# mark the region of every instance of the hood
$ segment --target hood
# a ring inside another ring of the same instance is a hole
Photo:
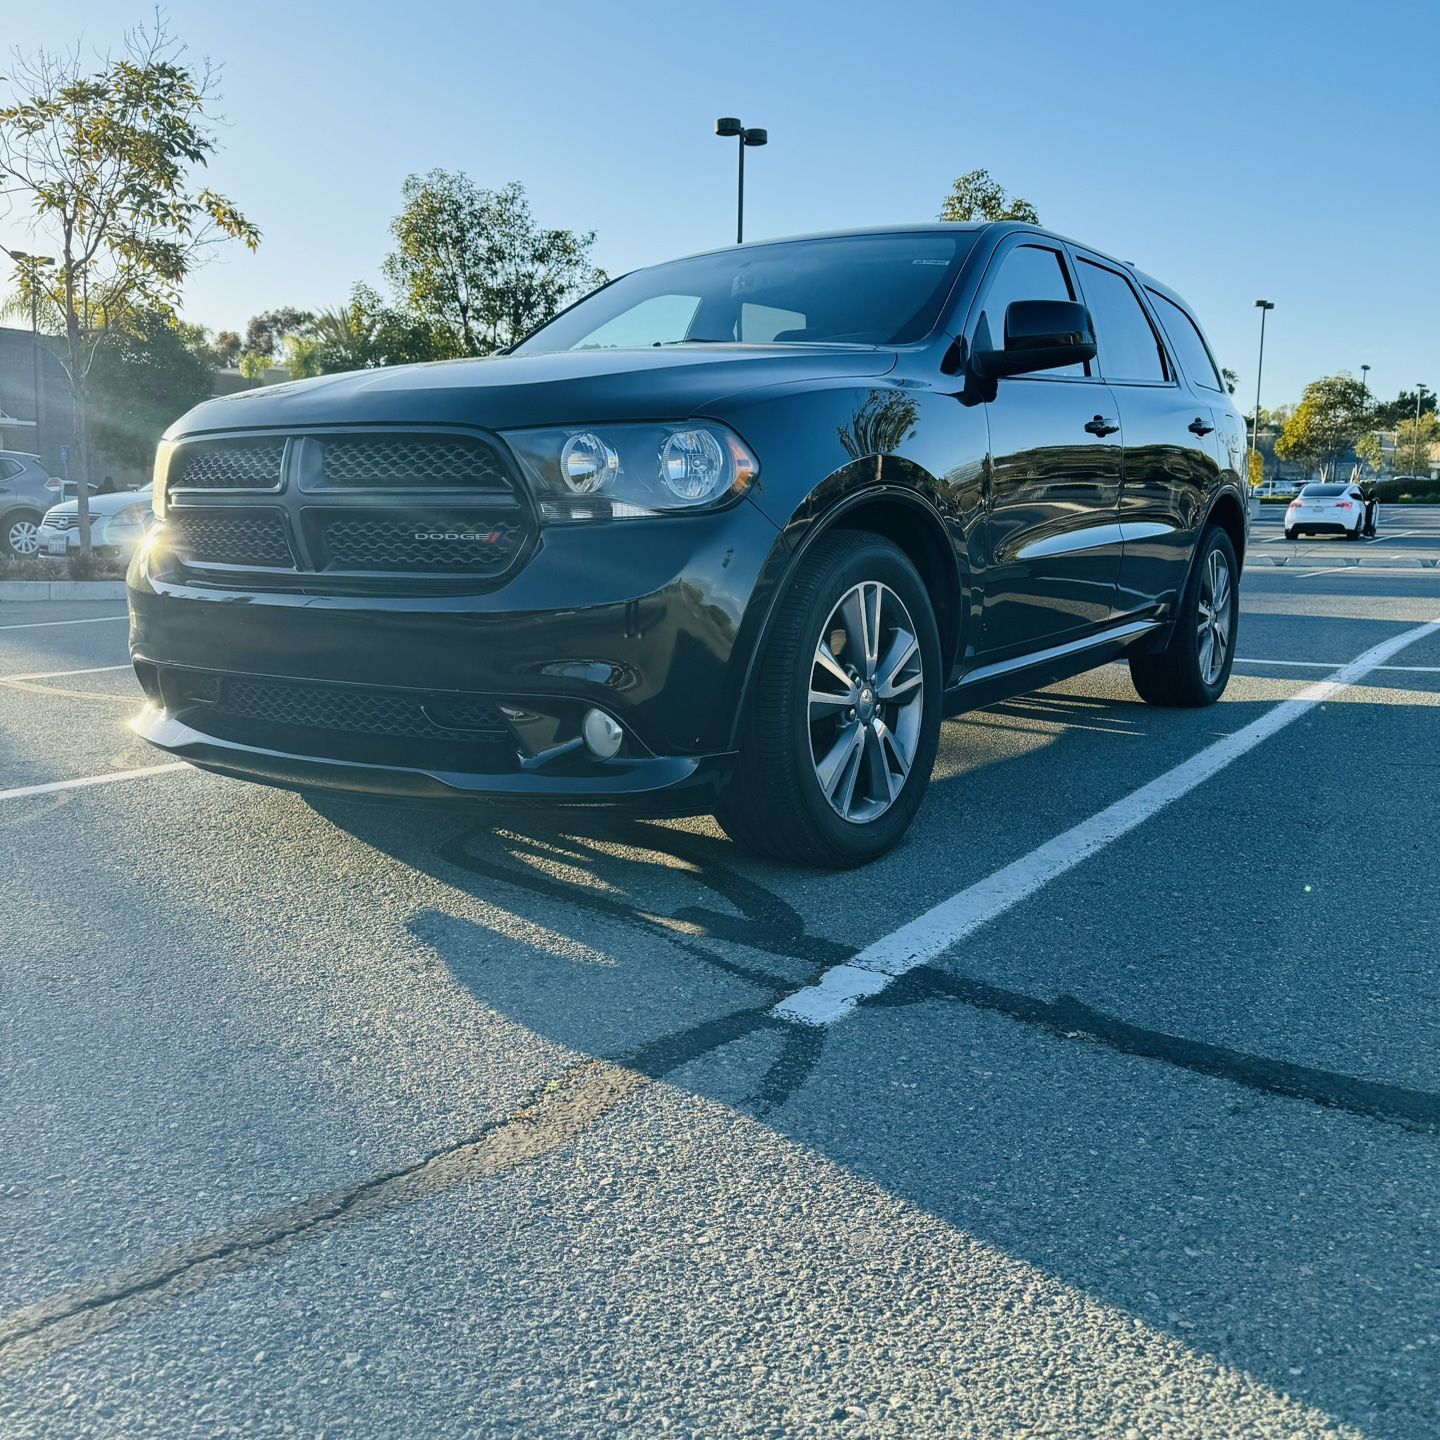
[[[167,438],[224,430],[338,424],[411,423],[457,424],[493,429],[610,421],[683,419],[706,413],[725,397],[787,382],[879,376],[896,364],[894,352],[858,347],[788,345],[695,344],[661,348],[594,350],[470,359],[352,372],[248,390],[202,403],[169,427]]]

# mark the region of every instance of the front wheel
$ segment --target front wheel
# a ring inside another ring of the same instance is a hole
[[[1132,655],[1129,662],[1132,680],[1142,699],[1157,706],[1198,707],[1214,703],[1224,692],[1233,666],[1238,625],[1237,563],[1233,546],[1224,530],[1211,524],[1202,533],[1189,579],[1179,604],[1170,638],[1164,650],[1153,655]]]
[[[941,681],[940,645],[933,607],[923,582],[907,556],[891,542],[872,533],[838,531],[821,538],[804,560],[776,609],[744,720],[735,774],[716,815],[733,840],[770,858],[830,868],[846,868],[869,862],[894,846],[905,833],[925,794],[938,743]]]
[[[18,558],[36,555],[40,547],[39,529],[43,518],[38,512],[16,511],[6,517],[0,530],[0,554]]]

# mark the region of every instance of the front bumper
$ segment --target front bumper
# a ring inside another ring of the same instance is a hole
[[[154,538],[137,554],[130,570],[131,656],[151,703],[133,724],[138,734],[159,748],[203,767],[288,788],[319,788],[415,800],[523,800],[567,804],[618,803],[666,812],[708,810],[729,776],[739,705],[766,603],[785,557],[777,530],[752,504],[744,502],[716,515],[551,527],[530,562],[501,589],[481,594],[343,594],[235,588],[166,578],[166,566],[153,563]],[[359,733],[347,709],[329,723],[353,696],[355,705],[414,706],[424,721],[406,734]],[[578,741],[580,717],[592,706],[615,718],[626,732],[621,753],[606,761],[591,755]],[[457,707],[491,715],[485,736],[437,734],[431,722]],[[279,695],[289,707],[279,725],[253,711],[254,696]],[[296,687],[326,700],[315,724],[288,702]],[[248,716],[225,709],[234,686],[242,686],[252,706]]]

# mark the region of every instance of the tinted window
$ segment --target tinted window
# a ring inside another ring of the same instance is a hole
[[[851,236],[738,247],[631,273],[577,304],[516,348],[521,355],[623,343],[628,346],[660,345],[677,341],[720,342],[769,333],[770,343],[902,344],[922,339],[935,327],[959,269],[974,240],[974,232]],[[654,309],[655,300],[679,296],[699,300],[683,336],[674,335],[674,310],[668,305]]]
[[[1155,304],[1168,338],[1187,377],[1198,387],[1223,392],[1224,387],[1208,348],[1195,323],[1185,310],[1154,290],[1149,293]]]
[[[13,460],[0,458],[0,480],[7,480],[21,473],[23,467]]]
[[[700,296],[692,294],[667,293],[653,295],[636,305],[608,319],[582,338],[572,349],[646,346],[662,343],[674,343],[685,339],[700,303]]]
[[[1072,301],[1076,298],[1061,254],[1052,248],[1021,244],[1006,254],[988,282],[982,315],[975,338],[976,349],[1003,348],[1005,316],[1008,305],[1019,300],[1051,300]],[[1077,365],[1046,371],[1045,375],[1085,375],[1089,366]]]
[[[1095,327],[1101,373],[1107,380],[1158,382],[1167,379],[1158,340],[1129,282],[1119,273],[1082,259],[1082,282]]]
[[[1346,487],[1342,485],[1308,485],[1300,493],[1307,498],[1321,498],[1336,497],[1345,493]]]

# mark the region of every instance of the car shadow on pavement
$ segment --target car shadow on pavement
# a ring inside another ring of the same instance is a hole
[[[1199,1053],[1214,1049],[1069,1012],[1051,997],[1015,996],[951,973],[917,970],[849,1020],[824,1031],[773,1019],[773,1004],[858,948],[844,940],[844,917],[818,936],[804,922],[819,890],[830,911],[849,903],[875,931],[868,871],[833,877],[769,868],[743,858],[706,822],[660,824],[606,815],[511,814],[501,823],[397,824],[385,811],[322,799],[314,808],[344,830],[512,917],[538,938],[521,944],[494,923],[432,907],[409,917],[413,939],[439,958],[480,1003],[577,1053],[628,1068],[756,1120],[978,1243],[1027,1263],[1182,1346],[1189,1359],[1233,1367],[1346,1423],[1390,1434],[1428,1434],[1440,1402],[1433,1317],[1440,1312],[1440,1270],[1432,1262],[1440,1213],[1440,1101],[1413,1091],[1395,1114],[1347,1113],[1320,1085],[1324,1105],[1303,1098],[1307,1077],[1286,1087],[1261,1057]],[[1125,706],[1044,695],[1005,708],[1027,718],[1035,703],[1106,731],[1128,728]],[[981,1302],[1003,1337],[1013,1296]],[[936,837],[923,832],[899,852],[913,869]],[[1232,704],[1226,726],[1243,724],[1259,706]]]

